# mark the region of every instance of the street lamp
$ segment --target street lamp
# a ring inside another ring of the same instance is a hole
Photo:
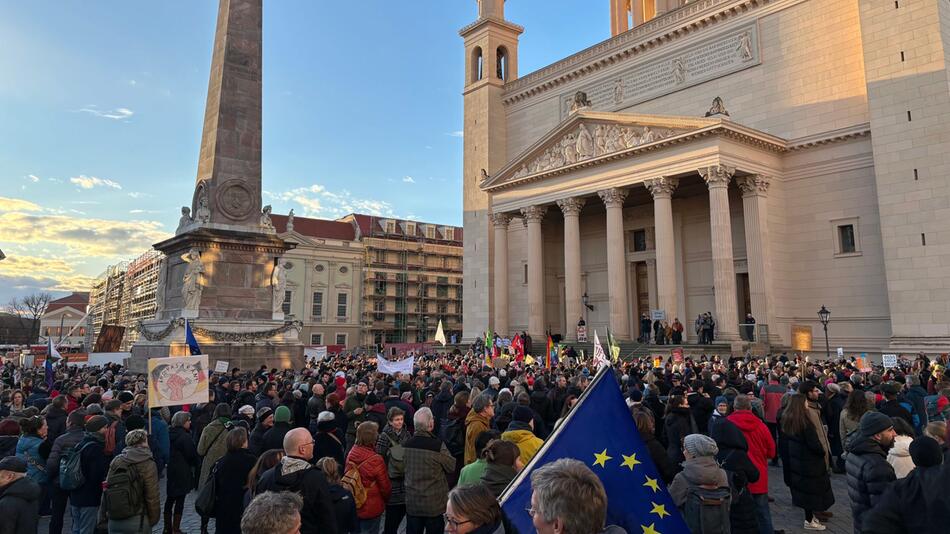
[[[830,360],[830,349],[828,337],[828,323],[830,319],[831,313],[823,304],[818,312],[819,320],[823,326],[826,344],[826,358]]]
[[[582,301],[584,305],[589,311],[593,311],[594,307],[593,306],[589,304],[589,297],[586,291],[585,292],[582,297]]]

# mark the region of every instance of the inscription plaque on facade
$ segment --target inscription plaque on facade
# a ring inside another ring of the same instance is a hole
[[[610,77],[606,77],[590,84],[574,88],[560,96],[561,120],[570,114],[571,99],[577,91],[585,91],[595,111],[615,111],[760,64],[757,30],[756,24],[751,24],[718,37],[629,69]]]

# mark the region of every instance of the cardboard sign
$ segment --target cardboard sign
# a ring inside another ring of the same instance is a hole
[[[868,365],[866,356],[863,352],[862,355],[855,358],[855,363],[853,364],[857,367],[859,371],[864,372],[870,372],[872,368]]]
[[[898,354],[882,354],[883,368],[892,368],[897,367]]]
[[[585,324],[582,326],[578,326],[576,331],[577,335],[577,340],[580,342],[587,342],[588,340],[587,328]]]
[[[209,399],[208,355],[198,355],[186,357],[152,358],[148,360],[148,407],[174,406],[190,404],[207,403]]]
[[[684,357],[682,348],[676,348],[671,351],[672,352],[673,360],[676,363],[681,363],[684,361]]]
[[[844,350],[842,347],[838,347],[837,350],[837,355],[839,358],[844,356]]]
[[[216,362],[214,370],[215,373],[227,373],[229,369],[229,362],[227,361],[220,360]]]

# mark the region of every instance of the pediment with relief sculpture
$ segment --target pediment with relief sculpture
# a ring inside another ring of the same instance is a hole
[[[532,181],[554,174],[560,174],[579,168],[635,154],[640,151],[659,148],[674,141],[679,142],[693,135],[732,125],[729,121],[721,118],[703,118],[581,111],[570,114],[567,119],[509,163],[494,176],[485,176],[480,185],[483,190],[509,186],[526,181]]]

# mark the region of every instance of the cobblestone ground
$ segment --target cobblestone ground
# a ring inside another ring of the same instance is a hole
[[[790,492],[783,482],[781,468],[770,466],[769,477],[770,494],[775,500],[771,505],[771,509],[774,529],[783,530],[788,534],[806,532],[803,527],[804,517],[802,509],[793,507]],[[833,516],[826,524],[826,534],[852,534],[853,530],[850,506],[847,493],[847,476],[843,475],[832,475],[832,485],[836,501],[831,509]],[[186,534],[200,534],[200,517],[194,512],[194,491],[186,500],[184,516],[181,527]],[[43,518],[40,523],[39,532],[44,534],[48,533],[49,518]],[[68,510],[63,533],[69,534],[70,522]],[[160,521],[153,530],[154,533],[163,533],[164,524]],[[162,484],[162,501],[164,504],[164,478]],[[214,532],[214,521],[212,520],[209,531]],[[404,532],[405,522],[399,531]]]

